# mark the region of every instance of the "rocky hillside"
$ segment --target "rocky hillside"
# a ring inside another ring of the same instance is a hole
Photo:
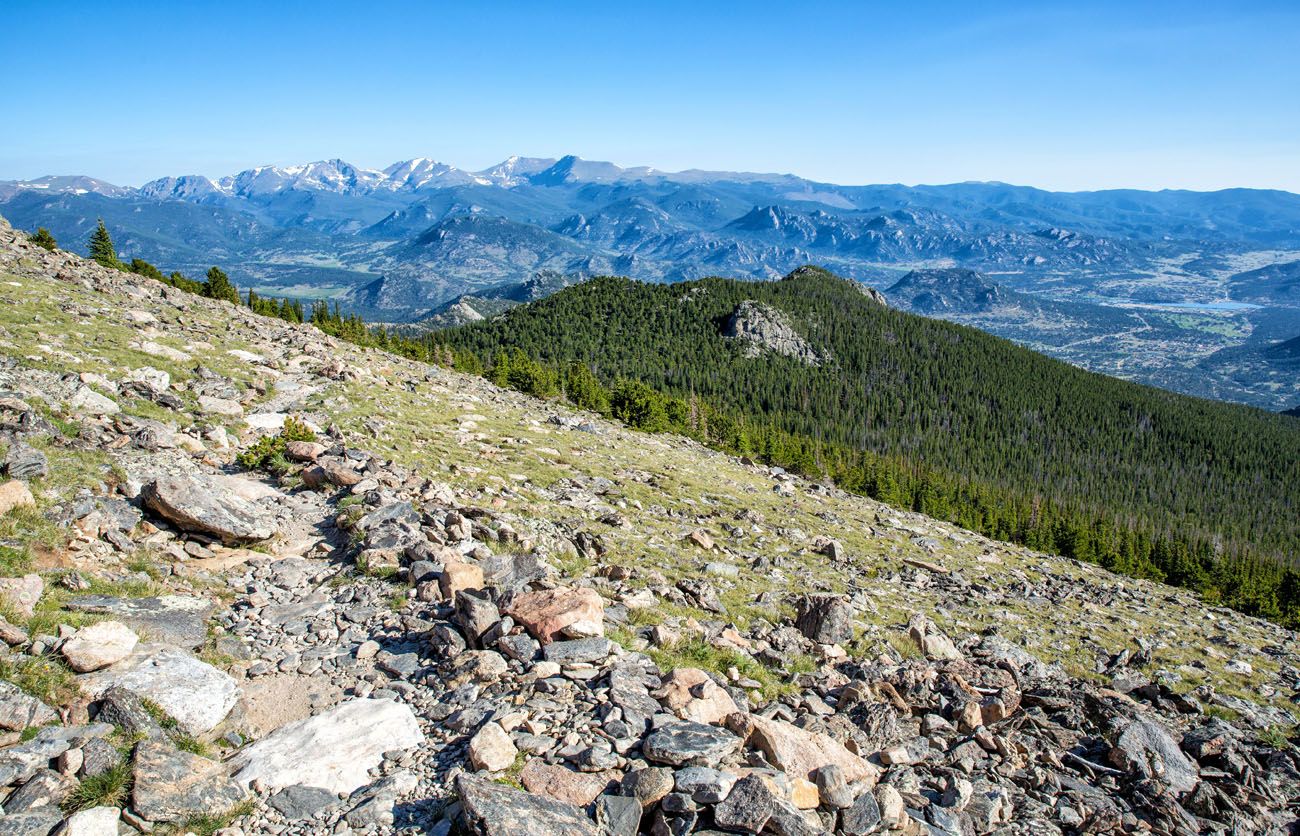
[[[0,225],[0,429],[6,482],[0,483],[0,779],[3,833],[268,833],[681,834],[695,832],[818,834],[1287,833],[1300,798],[1300,753],[1293,740],[1300,674],[1294,633],[1201,603],[1190,594],[1015,547],[707,450],[682,438],[645,435],[468,377],[369,350],[29,244]]]

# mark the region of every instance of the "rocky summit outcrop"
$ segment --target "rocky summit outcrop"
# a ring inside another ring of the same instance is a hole
[[[765,349],[813,366],[821,365],[822,359],[807,341],[793,327],[784,313],[768,305],[751,300],[743,300],[727,319],[722,330],[723,336],[743,342],[743,352],[746,357],[759,357]]]
[[[646,436],[448,371],[344,344],[322,334],[39,248],[0,228],[0,442],[19,504],[3,511],[0,655],[0,832],[306,834],[812,834],[1282,834],[1295,825],[1300,773],[1294,728],[1300,680],[1295,634],[1162,587],[1005,544],[665,436]]]

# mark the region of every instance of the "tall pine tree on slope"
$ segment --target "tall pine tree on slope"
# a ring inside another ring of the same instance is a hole
[[[225,272],[218,267],[212,266],[207,273],[207,278],[203,285],[203,295],[212,298],[228,301],[237,305],[241,304],[242,300],[238,291]]]
[[[103,266],[121,269],[123,265],[118,259],[113,242],[101,217],[98,221],[96,229],[90,238],[88,246],[91,258]]]

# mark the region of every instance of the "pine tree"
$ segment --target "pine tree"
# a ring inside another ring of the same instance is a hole
[[[39,227],[37,232],[28,237],[30,242],[47,250],[52,251],[57,250],[57,242],[53,236],[47,228]]]
[[[113,242],[102,219],[98,219],[97,228],[90,238],[88,245],[90,257],[103,266],[121,269],[123,265],[118,258]]]
[[[203,295],[210,298],[228,301],[237,305],[241,304],[241,297],[236,287],[231,283],[226,273],[218,267],[212,266],[207,273],[207,278],[203,285]]]

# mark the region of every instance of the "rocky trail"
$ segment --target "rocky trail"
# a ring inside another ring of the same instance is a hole
[[[439,368],[423,366],[30,244],[0,223],[0,729],[0,834],[261,833],[606,834],[768,833],[773,834],[1285,834],[1298,832],[1300,759],[1295,736],[1300,670],[1294,633],[1205,604],[1188,593],[1022,549],[671,438],[649,436]],[[236,459],[261,445],[269,454],[252,469]]]

